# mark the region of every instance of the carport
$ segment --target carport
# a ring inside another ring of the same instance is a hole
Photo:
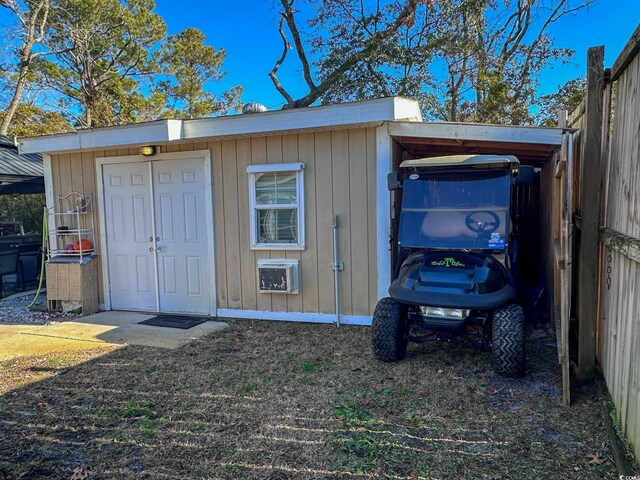
[[[542,323],[549,321],[556,325],[559,359],[563,367],[563,382],[566,394],[568,390],[568,333],[568,322],[560,322],[560,309],[563,303],[560,287],[560,271],[568,261],[569,251],[563,251],[568,243],[563,237],[562,222],[565,191],[559,190],[562,184],[559,179],[566,167],[568,139],[572,131],[567,129],[460,123],[437,123],[396,121],[386,123],[390,141],[391,161],[389,171],[397,170],[401,162],[408,159],[463,154],[496,154],[515,155],[523,165],[532,165],[536,171],[534,185],[514,187],[512,215],[519,227],[520,252],[528,252],[521,257],[530,321]],[[391,194],[390,242],[394,243],[398,233],[397,216],[401,195],[396,191]],[[390,265],[395,265],[395,248],[391,248]]]
[[[542,168],[562,144],[563,129],[549,128],[460,123],[428,123],[406,122],[389,122],[388,131],[404,159],[446,155],[467,154],[509,154],[517,156],[522,163]]]

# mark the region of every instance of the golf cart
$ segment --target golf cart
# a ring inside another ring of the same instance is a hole
[[[390,362],[404,358],[409,340],[420,343],[435,338],[454,341],[477,348],[491,348],[493,369],[502,376],[523,377],[525,368],[525,326],[523,310],[517,303],[517,248],[511,225],[510,204],[512,185],[533,183],[533,167],[521,167],[516,157],[503,155],[459,155],[443,157],[406,160],[399,164],[403,172],[392,172],[388,178],[389,190],[401,189],[401,202],[395,267],[388,297],[380,299],[375,309],[372,326],[372,346],[374,355],[381,361]]]

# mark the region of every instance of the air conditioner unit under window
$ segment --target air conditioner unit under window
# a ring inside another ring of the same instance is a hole
[[[274,293],[299,294],[299,269],[298,260],[288,259],[259,259],[257,267],[258,281],[258,291],[261,293]]]

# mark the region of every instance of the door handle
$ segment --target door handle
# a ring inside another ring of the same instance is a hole
[[[160,253],[164,250],[161,248],[155,248],[155,252],[158,253]]]

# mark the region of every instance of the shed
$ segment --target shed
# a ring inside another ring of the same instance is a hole
[[[393,264],[392,244],[395,230],[394,198],[387,189],[387,176],[403,159],[459,153],[509,153],[540,169],[536,186],[518,192],[520,214],[530,214],[536,252],[531,271],[553,283],[552,260],[550,184],[556,165],[550,160],[563,144],[563,129],[423,122],[417,102],[395,97],[351,103],[193,120],[170,120],[78,131],[73,133],[21,139],[21,153],[43,152],[47,203],[54,208],[58,197],[77,192],[96,197],[95,208],[87,212],[95,226],[99,304],[102,310],[116,309],[189,313],[223,317],[318,322],[334,322],[337,290],[342,323],[369,324],[377,299],[387,295]],[[333,226],[337,224],[336,261],[343,265],[335,289]],[[51,245],[56,247],[55,217]]]

